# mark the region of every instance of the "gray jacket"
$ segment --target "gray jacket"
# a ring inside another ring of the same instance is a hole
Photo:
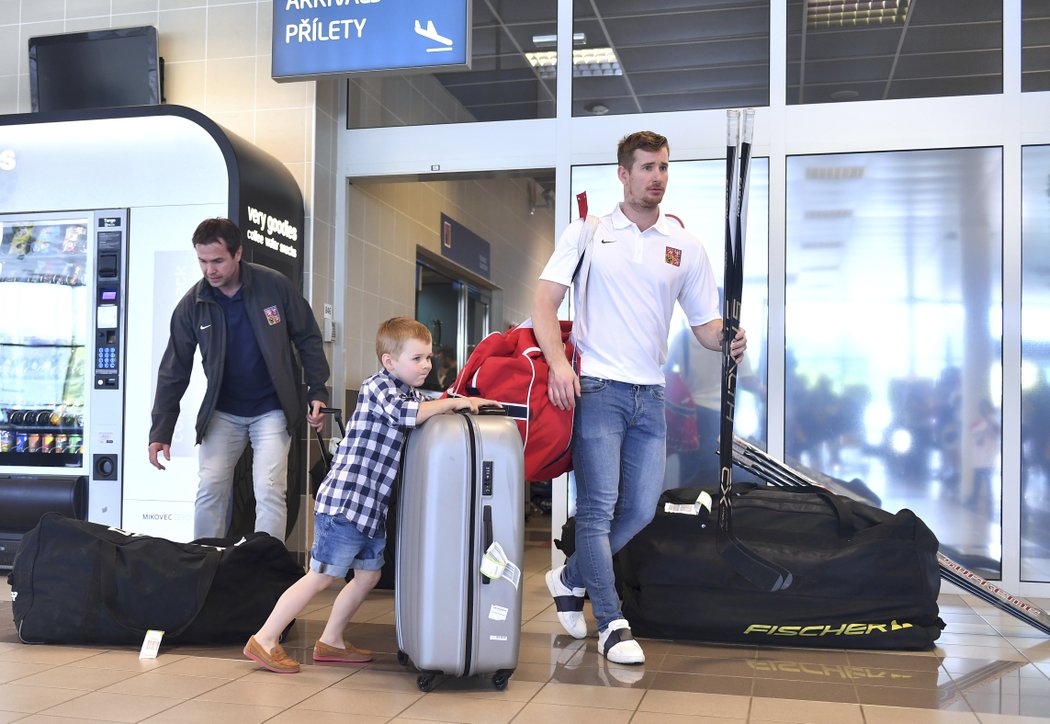
[[[239,267],[245,308],[287,421],[287,429],[291,435],[305,415],[308,399],[328,404],[329,391],[326,385],[330,372],[320,332],[310,307],[285,276],[271,269],[242,261]],[[202,278],[182,298],[172,314],[169,341],[159,367],[149,441],[170,444],[180,409],[180,401],[190,381],[195,349],[200,346],[207,387],[196,421],[196,442],[200,444],[219,396],[225,362],[226,340],[225,317],[206,279]],[[293,352],[293,344],[305,371],[307,399],[300,396],[300,368]]]

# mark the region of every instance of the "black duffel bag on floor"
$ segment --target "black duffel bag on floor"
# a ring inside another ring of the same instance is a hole
[[[163,643],[212,644],[242,642],[259,629],[283,591],[303,575],[303,570],[281,541],[265,533],[254,533],[244,538],[182,543],[128,532],[47,512],[21,542],[8,579],[11,587],[14,622],[20,639],[26,643],[141,645],[147,629],[165,631]]]
[[[780,488],[734,484],[732,521],[736,537],[760,555],[789,569],[794,579],[787,589],[775,592],[761,591],[734,570],[716,549],[717,515],[695,504],[702,488],[678,488],[663,492],[654,520],[622,549],[616,557],[617,584],[623,599],[623,611],[635,635],[654,638],[778,646],[797,646],[852,649],[929,650],[944,627],[937,604],[940,582],[936,536],[912,511],[904,509],[895,514],[812,487]],[[574,539],[572,529],[563,533],[563,547]],[[706,490],[717,501],[717,489]]]

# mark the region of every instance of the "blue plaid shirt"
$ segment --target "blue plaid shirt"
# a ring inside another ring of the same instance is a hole
[[[365,534],[371,537],[384,530],[390,496],[399,466],[406,428],[415,428],[418,409],[425,396],[384,370],[365,380],[362,384],[355,410],[350,420],[346,435],[339,445],[330,469],[317,493],[315,512],[330,515],[343,514]]]

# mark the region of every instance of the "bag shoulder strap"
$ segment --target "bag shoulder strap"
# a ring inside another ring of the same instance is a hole
[[[575,283],[575,312],[573,316],[572,340],[574,345],[583,337],[585,332],[582,313],[586,290],[591,257],[588,253],[593,243],[594,236],[601,220],[595,215],[588,215],[584,218],[578,242],[579,259],[571,281],[570,286]]]
[[[582,266],[587,252],[590,248],[597,228],[599,223],[599,218],[590,214],[585,218],[578,242],[578,262],[574,270],[570,283],[574,282],[580,272]]]

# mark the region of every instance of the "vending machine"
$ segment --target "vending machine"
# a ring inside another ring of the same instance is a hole
[[[0,325],[0,474],[22,491],[10,506],[22,508],[31,527],[36,508],[62,499],[73,515],[86,513],[93,521],[120,524],[121,496],[120,480],[124,398],[124,311],[128,213],[124,208],[87,211],[0,215],[0,310],[5,310]],[[7,518],[19,512],[8,510]]]
[[[244,260],[267,265],[301,284],[305,251],[304,206],[297,182],[284,164],[190,108],[162,105],[75,112],[0,115],[0,299],[0,570],[9,564],[18,543],[44,512],[53,511],[138,533],[182,541],[192,540],[198,464],[194,421],[206,387],[201,363],[195,361],[164,471],[149,463],[148,446],[158,367],[169,337],[172,309],[202,274],[190,237],[200,220],[224,215],[241,226]],[[307,466],[303,455],[289,463],[289,519],[299,526],[288,539],[304,550],[306,517],[299,515]],[[234,480],[243,517],[231,520],[231,530],[247,529],[255,522],[250,474]],[[295,442],[305,451],[305,436]]]

